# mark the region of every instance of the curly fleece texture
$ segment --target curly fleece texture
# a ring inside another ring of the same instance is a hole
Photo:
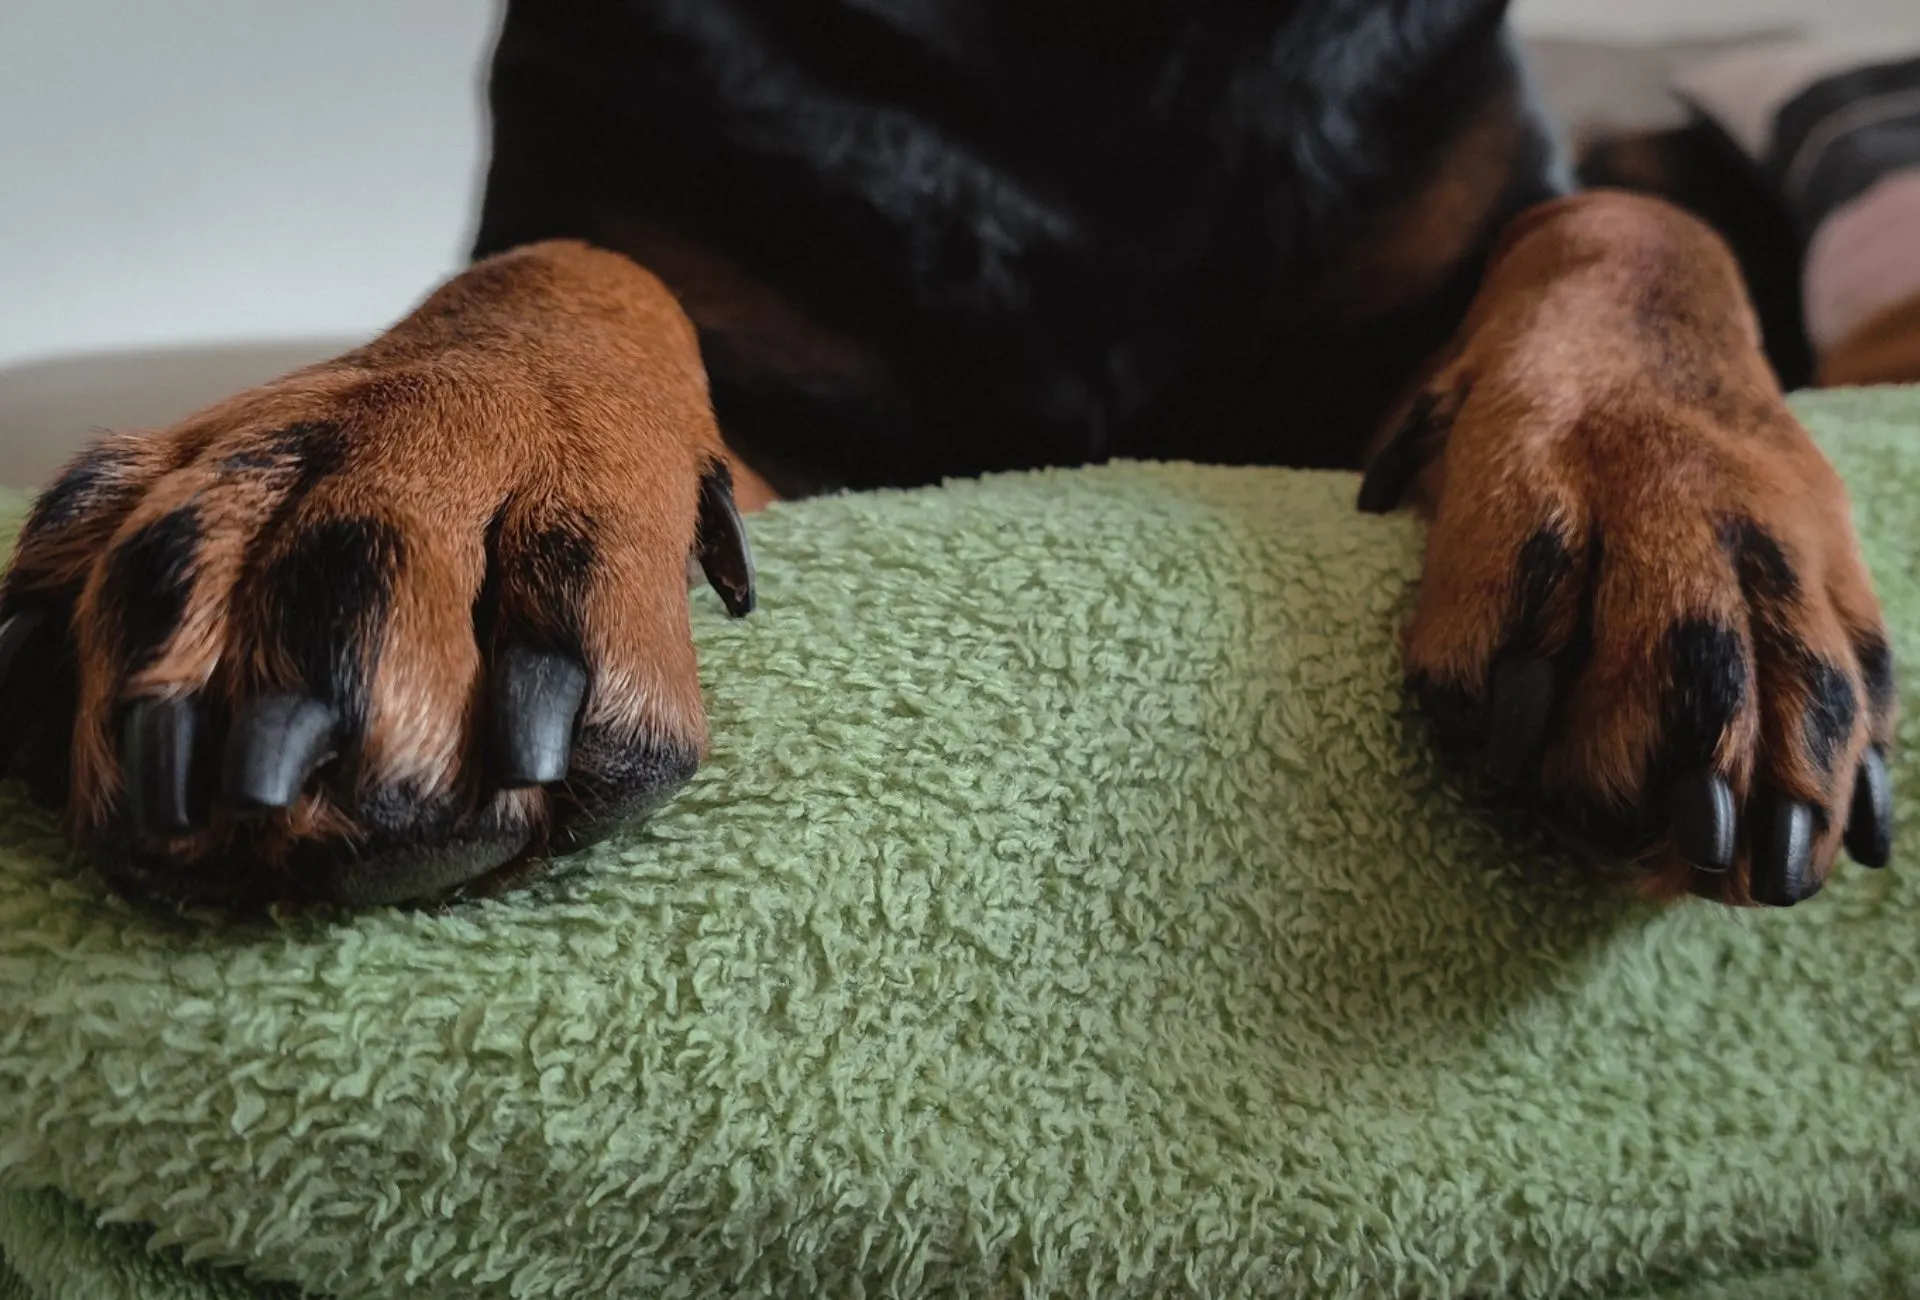
[[[1644,905],[1562,855],[1523,817],[1469,809],[1404,704],[1393,647],[1419,563],[1415,522],[1357,516],[1347,475],[1120,464],[780,507],[754,520],[763,609],[736,624],[702,593],[695,621],[717,745],[695,782],[653,821],[565,862],[525,892],[428,911],[165,922],[125,906],[66,858],[49,821],[0,796],[0,1240],[13,1296],[1303,1296],[1897,1296],[1920,1270],[1920,790],[1911,723],[1895,771],[1903,801],[1893,869],[1845,868],[1822,897],[1787,913]],[[1801,407],[1846,476],[1901,649],[1920,646],[1920,392],[1834,394]]]

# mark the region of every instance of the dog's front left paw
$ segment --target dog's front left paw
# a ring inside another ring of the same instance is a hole
[[[1423,443],[1444,447],[1432,478],[1433,515],[1418,606],[1404,639],[1406,672],[1450,751],[1476,759],[1500,782],[1538,797],[1582,838],[1640,859],[1656,893],[1690,892],[1731,902],[1789,906],[1819,891],[1842,844],[1863,865],[1882,866],[1890,855],[1891,801],[1886,762],[1896,699],[1884,622],[1851,529],[1848,499],[1837,475],[1780,399],[1694,400],[1653,385],[1619,389],[1602,402],[1550,405],[1528,400],[1483,356],[1449,369],[1417,406],[1415,420],[1387,460]]]

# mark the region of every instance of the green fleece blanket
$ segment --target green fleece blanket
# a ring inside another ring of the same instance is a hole
[[[173,925],[127,908],[68,862],[49,822],[0,796],[0,1241],[12,1296],[1379,1296],[1897,1296],[1920,1284],[1920,749],[1908,727],[1894,776],[1903,801],[1893,869],[1846,868],[1817,902],[1777,914],[1638,904],[1560,859],[1525,821],[1463,808],[1402,701],[1393,641],[1418,566],[1415,522],[1358,516],[1346,475],[1119,465],[781,507],[753,521],[763,608],[733,623],[702,593],[695,622],[717,744],[694,784],[650,823],[569,861],[526,893],[439,910]],[[1920,662],[1920,392],[1834,394],[1801,407],[1846,475],[1901,650]]]

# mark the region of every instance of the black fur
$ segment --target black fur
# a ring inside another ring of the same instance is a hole
[[[72,725],[78,694],[78,661],[69,629],[73,606],[70,594],[54,599],[43,599],[36,610],[41,621],[18,647],[0,684],[0,776],[18,776],[27,781],[31,796],[44,805],[57,806],[65,801],[69,779]]]
[[[582,620],[592,574],[598,557],[597,524],[585,514],[551,512],[538,528],[508,544],[504,536],[505,513],[491,521],[486,538],[487,573],[475,605],[476,637],[482,646],[492,646],[510,642],[569,654],[584,663]],[[504,578],[512,573],[511,600],[503,594]]]
[[[1863,639],[1856,647],[1856,653],[1861,669],[1869,705],[1875,717],[1883,719],[1888,716],[1895,702],[1896,686],[1893,656],[1887,643],[1882,637],[1872,636]]]
[[[1851,734],[1859,710],[1853,686],[1845,672],[1831,662],[1808,656],[1802,669],[1807,691],[1807,710],[1804,731],[1809,756],[1820,772],[1830,776]]]
[[[1585,556],[1589,578],[1578,594],[1579,604],[1572,636],[1563,646],[1548,645],[1543,622],[1552,602],[1575,576],[1576,558],[1558,529],[1550,526],[1537,529],[1523,545],[1516,564],[1513,606],[1497,658],[1500,664],[1547,655],[1553,664],[1555,677],[1563,683],[1584,664],[1591,651],[1592,601],[1603,550],[1599,532],[1590,533]],[[1421,673],[1409,685],[1445,748],[1463,755],[1479,753],[1491,743],[1489,681],[1472,684],[1434,681]]]
[[[302,530],[261,570],[245,599],[257,610],[256,635],[285,655],[298,679],[293,682],[254,683],[258,686],[297,687],[338,710],[343,737],[356,738],[364,732],[371,681],[376,671],[393,590],[406,558],[402,536],[391,525],[367,517],[327,518]]]
[[[1352,467],[1412,374],[1457,327],[1497,229],[1562,183],[1548,132],[1530,103],[1505,29],[1503,0],[1120,0],[819,0],[628,0],[624,3],[511,3],[493,69],[494,150],[476,253],[567,235],[636,254],[645,228],[691,239],[872,355],[875,383],[827,391],[783,362],[780,342],[703,325],[703,344],[724,432],[782,492],[917,483],[953,474],[1134,456]],[[1487,227],[1431,291],[1370,320],[1330,324],[1325,305],[1368,224],[1406,203],[1469,124],[1491,110],[1512,114],[1514,129]]]
[[[1752,609],[1752,635],[1760,659],[1798,677],[1806,706],[1801,738],[1817,770],[1830,776],[1857,718],[1859,705],[1852,682],[1842,668],[1818,656],[1792,631],[1788,616],[1801,591],[1798,575],[1775,538],[1750,520],[1738,520],[1723,526],[1721,539],[1734,561],[1741,585]],[[1859,647],[1870,702],[1878,690],[1884,699],[1892,693],[1891,662],[1883,644]]]
[[[288,427],[275,436],[278,447],[295,461],[298,467],[294,488],[295,495],[303,494],[337,472],[346,460],[349,444],[345,430],[334,422],[321,421],[298,423]]]
[[[1711,767],[1721,737],[1737,718],[1750,689],[1750,675],[1742,640],[1734,630],[1702,619],[1686,619],[1675,624],[1668,633],[1668,653],[1671,666],[1670,684],[1665,701],[1661,746],[1649,778],[1655,788],[1664,789],[1671,777],[1684,770]]]
[[[179,624],[191,588],[202,532],[198,510],[186,504],[142,526],[120,543],[108,558],[98,597],[100,620],[117,639],[113,660],[129,674],[141,670],[161,649]]]
[[[1606,566],[1606,546],[1604,532],[1595,524],[1590,526],[1585,548],[1585,581],[1579,596],[1578,611],[1572,637],[1555,658],[1563,677],[1570,677],[1584,668],[1591,659],[1594,646],[1594,618],[1602,576]]]
[[[99,510],[117,495],[118,475],[125,459],[124,448],[111,442],[104,442],[89,449],[73,462],[56,480],[39,494],[24,525],[23,536],[30,537],[42,532],[59,529],[81,517]]]
[[[1546,649],[1541,640],[1544,630],[1541,625],[1555,596],[1574,575],[1574,558],[1557,529],[1547,527],[1535,531],[1523,545],[1519,556],[1516,589],[1517,604],[1504,653],[1510,655],[1539,653]]]
[[[1777,541],[1767,530],[1750,520],[1740,519],[1726,522],[1720,530],[1720,541],[1735,565],[1743,592],[1749,602],[1776,607],[1797,597],[1799,590],[1798,576]]]
[[[218,469],[225,474],[246,474],[269,471],[279,468],[285,463],[276,448],[269,443],[245,448],[222,457],[218,464]]]
[[[229,473],[292,472],[293,478],[289,491],[289,502],[296,502],[322,480],[335,472],[344,461],[347,451],[345,431],[330,421],[298,422],[266,435],[261,441],[225,456],[219,463],[220,470]]]
[[[1683,619],[1668,629],[1666,651],[1670,667],[1657,744],[1648,762],[1637,797],[1624,807],[1605,803],[1589,796],[1573,795],[1560,805],[1562,827],[1579,844],[1612,856],[1639,857],[1672,833],[1673,799],[1678,784],[1692,775],[1714,771],[1717,746],[1752,691],[1751,675],[1740,636],[1732,630],[1703,619]]]

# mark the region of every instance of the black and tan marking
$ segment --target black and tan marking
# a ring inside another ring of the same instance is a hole
[[[1373,463],[1365,504],[1418,501],[1433,524],[1406,669],[1513,788],[1636,826],[1658,885],[1743,903],[1804,897],[1846,841],[1884,859],[1886,710],[1873,707],[1880,614],[1852,544],[1844,492],[1779,398],[1735,264],[1711,233],[1669,205],[1602,191],[1575,196],[1497,0],[1306,0],[1282,5],[999,0],[712,0],[569,5],[509,3],[490,83],[494,148],[472,266],[372,344],[97,455],[48,496],[4,596],[14,641],[65,645],[74,693],[47,717],[72,719],[70,816],[130,889],[221,897],[325,896],[369,903],[432,893],[561,832],[648,807],[692,770],[707,741],[686,601],[689,555],[736,614],[752,606],[753,577],[725,466],[749,507],[775,490],[905,486],[963,474],[1134,457],[1359,469],[1414,393],[1413,416]],[[1730,519],[1771,536],[1800,583],[1791,600],[1748,591],[1717,530]],[[0,710],[37,705],[0,683]]]
[[[449,456],[441,478],[386,462],[400,420],[453,429],[475,409],[514,412],[531,428],[557,417],[550,397],[412,353],[397,337],[371,366],[365,353],[213,409],[141,444],[105,443],[44,493],[7,584],[0,636],[0,703],[16,761],[42,761],[50,739],[77,741],[60,763],[82,795],[68,806],[97,864],[121,888],[149,897],[242,904],[315,898],[374,904],[431,896],[494,869],[553,831],[583,835],[656,805],[695,769],[705,738],[684,630],[686,561],[698,560],[733,613],[752,608],[754,576],[727,472],[681,323],[681,352],[662,351],[657,328],[625,364],[660,375],[631,409],[600,396],[603,384],[583,375],[586,413],[615,422],[636,453],[681,460],[677,478],[605,455],[612,434],[597,432],[574,453],[617,473],[579,488],[555,481],[534,437],[508,441],[491,469]],[[657,285],[634,268],[633,300],[598,309],[670,312]],[[644,629],[675,623],[684,629],[662,649]],[[681,404],[677,423],[660,423],[662,394]],[[446,313],[426,310],[422,329],[445,329]],[[48,669],[66,683],[66,699],[49,694]]]

